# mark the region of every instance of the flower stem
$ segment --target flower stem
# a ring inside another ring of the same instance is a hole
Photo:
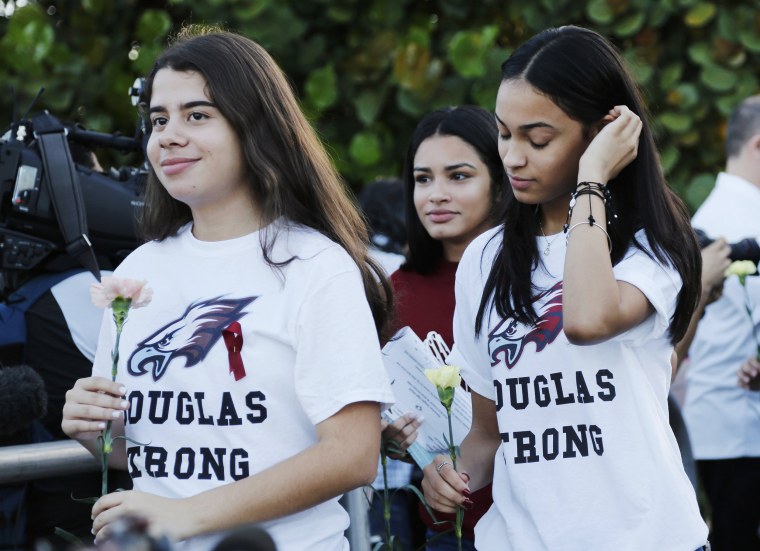
[[[453,435],[452,416],[451,407],[450,405],[446,407],[448,421],[449,437],[449,454],[452,461],[453,470],[457,471],[456,448],[454,442]],[[458,551],[462,551],[462,533],[463,511],[462,506],[457,506],[456,510],[455,533],[457,540],[457,547]]]
[[[102,433],[101,442],[101,471],[102,475],[101,488],[101,495],[106,495],[108,492],[108,457],[112,450],[113,442],[111,436],[112,422],[110,419]],[[111,370],[112,382],[116,379],[119,357],[119,347],[120,339],[128,308],[127,304],[127,310],[114,310],[113,318],[116,325],[116,334],[114,347],[111,354],[112,362],[112,372]]]
[[[102,473],[101,490],[101,496],[108,494],[108,461],[109,449],[111,445],[111,430],[112,422],[108,420],[106,428],[103,433],[101,440],[101,469]]]
[[[392,551],[391,544],[391,505],[389,496],[389,492],[387,476],[387,452],[386,447],[383,443],[381,446],[381,460],[383,476],[383,514],[386,536],[386,546],[389,551]]]

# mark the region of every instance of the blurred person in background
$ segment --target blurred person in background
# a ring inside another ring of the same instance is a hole
[[[367,220],[370,232],[370,253],[381,265],[387,275],[394,273],[404,260],[406,237],[404,221],[403,182],[398,178],[379,178],[368,184],[363,188],[358,197],[359,205],[363,214]]]
[[[751,311],[751,322],[746,311],[745,291],[735,276],[727,278],[720,298],[706,308],[689,349],[689,365],[685,371],[686,389],[683,409],[701,481],[711,509],[711,541],[714,551],[755,551],[760,549],[760,421],[760,394],[737,384],[737,372],[757,351],[754,334],[760,326],[760,277],[746,277],[746,290]],[[730,114],[726,132],[726,169],[718,175],[714,189],[693,216],[692,224],[711,238],[722,238],[730,243],[760,236],[760,95],[743,100]]]
[[[405,263],[391,276],[396,302],[395,327],[409,326],[423,341],[431,330],[438,333],[449,348],[453,345],[454,287],[456,271],[465,249],[474,238],[495,225],[504,183],[504,172],[498,152],[497,130],[493,115],[480,107],[460,106],[436,110],[423,117],[412,134],[407,150],[403,170],[408,250]],[[431,551],[456,548],[456,539],[449,523],[436,525],[421,505],[419,511],[426,527],[427,549]],[[473,527],[491,503],[490,485],[471,495],[472,505],[465,513],[463,527],[465,549],[473,549]],[[415,440],[417,428],[423,420],[409,412],[384,430],[384,438],[406,448]],[[436,514],[436,520],[454,520],[454,515]],[[413,516],[410,512],[407,518],[394,514],[395,523],[401,523]],[[405,500],[414,502],[417,498],[408,493]],[[414,530],[414,524],[405,530]]]

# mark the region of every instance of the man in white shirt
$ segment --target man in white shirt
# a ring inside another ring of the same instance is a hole
[[[683,411],[687,424],[701,480],[712,509],[712,533],[710,538],[714,551],[747,551],[760,549],[760,412],[760,393],[738,386],[736,372],[747,359],[758,352],[753,331],[760,331],[760,277],[747,277],[746,284],[751,320],[745,308],[745,291],[735,276],[726,279],[722,297],[707,307],[689,352],[690,364],[686,372],[686,397]],[[726,170],[718,175],[715,188],[693,217],[693,225],[713,238],[723,237],[730,243],[760,236],[760,95],[745,100],[735,108],[728,122],[726,143],[727,161]]]

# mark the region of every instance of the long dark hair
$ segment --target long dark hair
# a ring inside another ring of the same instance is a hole
[[[498,150],[498,131],[493,114],[478,106],[459,106],[439,109],[427,114],[418,124],[413,133],[408,146],[403,167],[404,195],[408,250],[405,263],[400,268],[406,271],[413,271],[424,275],[432,272],[443,257],[443,247],[440,241],[433,239],[425,229],[418,217],[414,203],[414,158],[421,143],[432,136],[452,136],[460,138],[474,149],[488,169],[491,185],[491,203],[490,218],[495,224],[498,211],[498,201],[501,195],[506,177]]]
[[[644,250],[634,237],[636,231],[643,228],[655,258],[674,267],[680,275],[683,283],[669,330],[671,341],[675,343],[684,335],[700,293],[701,256],[685,205],[666,185],[644,103],[634,81],[615,47],[596,32],[573,26],[544,30],[519,47],[502,66],[502,82],[521,79],[549,98],[571,118],[582,124],[586,132],[615,105],[626,105],[644,121],[640,137],[637,157],[607,184],[613,199],[608,214],[614,211],[618,215],[608,227],[612,245],[611,259],[614,266],[620,261],[631,244]],[[505,222],[499,250],[487,279],[476,320],[476,334],[480,332],[491,300],[500,316],[513,318],[523,323],[534,325],[538,319],[532,304],[537,291],[531,283],[531,271],[538,266],[539,256],[535,238],[539,230],[535,207],[516,200],[508,185],[502,218]]]
[[[368,232],[365,223],[347,194],[346,188],[314,131],[306,119],[284,74],[267,52],[253,41],[239,35],[214,29],[188,27],[158,59],[146,81],[147,100],[149,104],[154,79],[159,69],[170,68],[176,71],[195,71],[204,77],[209,97],[239,136],[247,168],[247,183],[265,224],[281,217],[314,229],[343,247],[361,269],[365,290],[379,333],[385,328],[392,304],[390,286],[380,267],[367,256]],[[161,240],[173,235],[192,218],[190,207],[168,195],[151,167],[147,180],[145,206],[141,224],[146,238]],[[286,264],[273,261],[270,256],[276,235],[267,231],[262,231],[262,245],[265,260],[274,267]]]

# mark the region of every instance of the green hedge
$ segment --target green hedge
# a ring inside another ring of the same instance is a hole
[[[620,47],[644,90],[653,113],[665,171],[674,187],[694,209],[704,199],[724,161],[722,142],[726,115],[740,99],[759,92],[760,22],[757,0],[725,0],[719,3],[694,0],[513,0],[284,0],[130,1],[83,0],[76,2],[35,2],[0,20],[1,83],[17,86],[20,107],[25,107],[43,84],[47,90],[39,104],[62,118],[75,119],[96,130],[134,132],[136,114],[125,94],[132,81],[147,70],[169,34],[185,22],[219,22],[258,41],[271,52],[291,78],[309,114],[329,146],[340,169],[355,190],[377,176],[398,173],[409,134],[421,115],[439,106],[474,102],[492,110],[499,79],[499,66],[515,46],[545,27],[566,24],[588,26],[609,37]],[[10,93],[0,93],[0,111],[10,120]]]

